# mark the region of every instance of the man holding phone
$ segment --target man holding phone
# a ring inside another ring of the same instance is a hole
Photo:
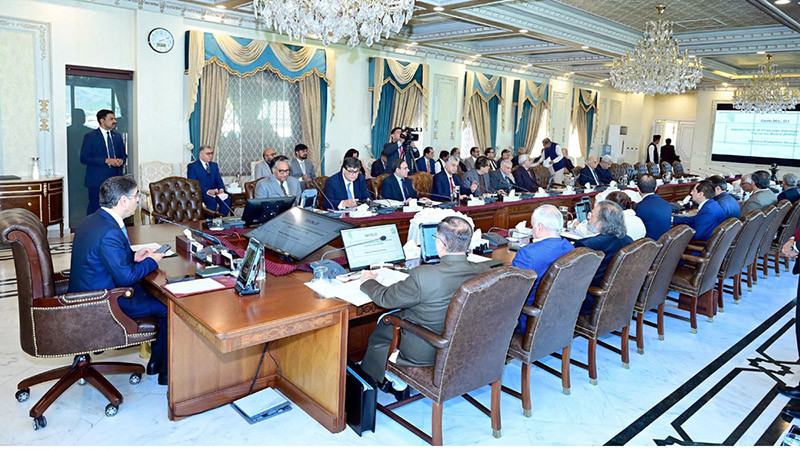
[[[125,287],[132,287],[135,294],[130,298],[120,297],[118,303],[123,312],[131,318],[154,317],[158,318],[158,330],[156,340],[152,346],[151,358],[147,366],[147,374],[152,375],[158,373],[158,384],[167,385],[166,347],[167,343],[167,308],[138,284],[148,274],[156,269],[165,253],[146,248],[133,253],[123,220],[135,213],[139,202],[139,191],[135,179],[125,176],[115,176],[107,179],[99,188],[100,209],[86,218],[76,230],[74,239],[68,293]]]

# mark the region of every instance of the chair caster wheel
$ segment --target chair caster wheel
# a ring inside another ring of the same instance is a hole
[[[38,430],[47,426],[47,422],[45,417],[43,416],[39,416],[41,417],[34,418],[33,421],[33,427],[34,431]]]
[[[116,415],[118,411],[118,407],[111,404],[108,404],[105,409],[105,415],[108,417],[112,417]]]
[[[526,409],[522,411],[524,412],[523,413],[524,417],[531,417],[532,415],[532,413],[530,409]]]
[[[497,430],[493,429],[493,437],[496,438],[501,438],[502,434],[501,435],[501,430]]]
[[[139,384],[141,381],[141,375],[137,374],[132,374],[129,378],[129,380],[130,384],[135,385]]]
[[[597,385],[597,379],[590,379],[590,384],[593,385]]]
[[[18,390],[15,395],[16,398],[18,402],[22,403],[28,400],[30,396],[30,389],[28,388],[23,388],[25,389]]]
[[[697,328],[691,328],[691,333],[696,334],[697,334]]]
[[[86,385],[87,381],[83,378],[82,378],[78,380],[78,384],[81,385]]]

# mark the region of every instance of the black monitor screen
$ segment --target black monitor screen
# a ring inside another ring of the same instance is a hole
[[[246,226],[261,223],[266,223],[280,214],[293,206],[295,199],[294,195],[287,197],[281,197],[258,199],[248,199],[243,213],[242,218]]]
[[[338,237],[341,230],[354,227],[349,223],[312,212],[298,207],[294,207],[284,212],[263,225],[247,233],[247,237],[255,238],[262,243],[264,247],[283,256],[296,260],[301,260]]]

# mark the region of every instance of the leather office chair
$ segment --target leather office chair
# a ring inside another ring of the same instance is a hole
[[[561,377],[563,393],[570,394],[570,376],[569,371],[570,353],[575,325],[587,289],[602,260],[602,253],[586,248],[577,248],[557,259],[541,277],[533,304],[523,306],[522,314],[527,316],[526,329],[524,333],[513,333],[508,351],[508,356],[520,360],[522,364],[521,394],[503,386],[502,390],[522,400],[523,412],[526,417],[531,417],[530,372],[531,364],[535,364],[549,372]],[[536,363],[540,359],[561,349],[561,374],[548,366]]]
[[[368,189],[370,190],[372,194],[374,199],[382,198],[380,195],[381,191],[382,181],[392,174],[388,174],[384,173],[376,177],[367,180],[368,185]]]
[[[613,163],[609,169],[613,180],[618,183],[622,180],[623,177],[627,175],[627,171],[621,164]]]
[[[650,164],[647,164],[647,169],[650,174],[651,175],[657,178],[661,178],[661,172],[659,164],[652,163],[648,163]]]
[[[646,164],[644,163],[636,163],[634,167],[635,174],[637,180],[640,176],[644,175],[649,174],[649,171]]]
[[[580,172],[583,168],[583,166],[575,166],[577,167],[573,167],[572,174],[575,179],[576,179],[580,176]]]
[[[547,187],[549,181],[551,176],[550,172],[548,168],[541,165],[539,165],[532,168],[534,176],[538,186],[545,188]]]
[[[629,368],[628,342],[629,338],[629,327],[635,304],[641,287],[660,248],[660,244],[648,238],[642,238],[620,249],[608,265],[600,287],[589,286],[588,293],[596,297],[593,311],[589,314],[579,315],[574,332],[588,340],[588,366],[578,362],[578,366],[588,370],[591,384],[597,384],[596,348],[598,344],[621,354],[623,367]],[[617,349],[608,344],[598,340],[599,337],[621,329],[621,348]]]
[[[670,281],[686,248],[695,232],[692,228],[686,225],[677,225],[663,235],[658,241],[661,246],[643,283],[634,307],[636,315],[636,334],[637,350],[639,354],[644,354],[644,339],[643,335],[644,323],[644,313],[658,307],[657,316],[657,329],[659,341],[664,339],[664,325],[663,321],[665,304]]]
[[[427,172],[416,172],[413,174],[409,175],[409,179],[411,179],[414,190],[418,193],[418,197],[430,197],[432,191],[433,175]]]
[[[173,175],[175,171],[173,164],[156,161],[140,164],[139,169],[140,174],[138,179],[140,187],[140,204],[141,212],[140,217],[143,225],[145,222],[144,220],[146,216],[149,222],[151,217],[152,207],[149,191],[147,189],[150,183]]]
[[[153,208],[153,217],[158,218],[165,218],[172,221],[180,222],[204,220],[207,215],[217,217],[221,214],[204,207],[200,185],[198,181],[181,177],[173,176],[149,184]]]
[[[325,185],[329,177],[327,176],[318,176],[311,180],[308,180],[306,183],[305,189],[316,189],[321,194],[317,195],[316,206],[317,209],[323,209],[325,199],[323,195],[324,191]]]
[[[411,398],[385,406],[378,405],[379,410],[430,444],[442,446],[442,406],[444,402],[455,397],[462,396],[490,417],[494,436],[501,437],[500,402],[502,375],[509,343],[524,303],[537,277],[536,272],[510,267],[502,267],[487,271],[464,282],[453,296],[446,314],[444,329],[441,335],[393,315],[383,316],[383,323],[394,325],[394,337],[389,354],[398,346],[401,328],[423,339],[437,349],[434,366],[423,367],[402,365],[402,354],[398,358],[397,363],[387,362],[387,370],[407,383],[420,393]],[[432,424],[432,436],[427,435],[397,415],[393,409],[419,399],[425,396],[433,401]],[[487,385],[492,385],[491,412],[466,393]]]
[[[672,163],[673,171],[674,175],[677,177],[683,177],[691,175],[689,174],[684,172],[684,169],[681,162],[679,161],[675,161]]]
[[[780,277],[780,263],[783,258],[786,270],[789,270],[789,259],[781,254],[781,246],[793,236],[798,225],[798,221],[800,218],[800,201],[796,201],[792,206],[785,218],[779,226],[776,237],[772,243],[769,250],[765,255],[764,264],[767,265],[771,256],[773,258],[776,277]]]
[[[620,165],[627,173],[629,181],[630,180],[635,180],[635,178],[636,172],[634,168],[630,163],[624,162]]]
[[[768,278],[769,269],[768,264],[769,253],[778,233],[779,228],[787,217],[791,209],[791,203],[787,200],[782,200],[775,205],[777,211],[771,222],[765,222],[766,227],[766,231],[760,243],[755,264],[757,263],[759,257],[763,260],[761,267],[764,279]],[[790,235],[794,235],[794,229],[792,229]]]
[[[756,264],[758,256],[757,255],[763,239],[767,232],[768,226],[777,214],[778,210],[773,204],[768,207],[763,209],[762,212],[765,216],[749,247],[745,257],[745,265],[742,274],[747,276],[746,280],[748,287],[748,291],[752,291],[752,286],[757,283]]]
[[[697,333],[697,323],[698,303],[702,302],[700,312],[707,316],[709,322],[713,322],[713,316],[716,311],[715,291],[717,277],[723,261],[732,243],[742,226],[741,222],[735,218],[729,218],[716,228],[704,246],[688,245],[686,250],[700,252],[700,257],[688,253],[681,256],[685,264],[678,266],[670,282],[669,289],[680,293],[680,299],[669,299],[678,302],[680,309],[688,310],[690,314],[689,318],[666,312],[667,316],[689,321],[691,325],[691,333]]]
[[[669,162],[663,161],[659,164],[661,174],[670,173],[674,175],[674,171],[672,166]]]
[[[105,410],[107,416],[115,415],[124,398],[102,374],[132,373],[130,383],[138,384],[145,369],[141,364],[107,362],[91,363],[90,354],[94,352],[137,345],[155,340],[158,324],[155,318],[131,319],[122,312],[117,299],[122,296],[130,297],[134,292],[129,288],[122,288],[67,294],[69,275],[54,272],[45,227],[33,213],[22,209],[11,209],[0,212],[0,246],[12,248],[17,281],[21,348],[30,355],[41,358],[75,356],[72,364],[27,378],[18,383],[17,400],[22,403],[30,398],[30,386],[54,380],[58,380],[30,410],[35,430],[46,426],[47,422],[43,414],[51,404],[73,384],[81,380],[88,381],[110,401]]]
[[[244,190],[246,195],[246,199],[255,199],[255,192],[256,186],[258,182],[265,178],[266,177],[263,177],[256,180],[250,181],[248,181],[244,183]]]
[[[741,274],[745,264],[745,259],[749,249],[756,238],[759,230],[763,225],[765,217],[764,213],[759,210],[748,212],[742,219],[743,225],[739,233],[733,241],[729,250],[723,261],[718,274],[717,287],[718,306],[720,311],[723,311],[724,305],[723,299],[725,284],[725,280],[732,277],[733,281],[731,291],[734,297],[734,302],[738,303],[741,292]]]

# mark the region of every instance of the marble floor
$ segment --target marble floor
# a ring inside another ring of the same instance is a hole
[[[690,334],[687,322],[666,318],[666,340],[658,341],[654,328],[646,327],[645,354],[637,354],[632,344],[630,369],[623,368],[618,355],[605,349],[598,349],[598,385],[590,385],[586,371],[573,366],[571,395],[562,394],[560,380],[537,368],[532,373],[533,415],[529,418],[523,417],[520,400],[502,394],[502,438],[493,439],[489,419],[462,398],[445,402],[443,424],[445,445],[653,445],[678,444],[773,445],[780,440],[790,424],[781,419],[779,412],[788,400],[775,392],[778,383],[797,384],[800,379],[794,333],[794,311],[797,277],[785,272],[762,280],[736,306],[727,295],[725,310],[710,323],[700,319],[698,334]],[[30,401],[20,404],[13,398],[18,380],[71,361],[67,359],[35,359],[21,351],[13,264],[7,251],[0,251],[0,445],[421,445],[426,444],[379,412],[375,432],[360,437],[349,428],[333,435],[297,407],[287,413],[250,426],[228,405],[174,423],[167,419],[166,388],[149,375],[138,385],[129,385],[126,374],[108,377],[125,397],[117,416],[108,418],[102,413],[107,401],[90,385],[72,387],[47,412],[48,427],[34,432],[28,410],[51,384],[32,387]],[[400,408],[397,413],[427,432],[431,428],[431,402],[424,400]],[[55,270],[68,266],[70,243],[53,242]],[[136,348],[101,354],[94,359],[140,362]],[[505,369],[504,384],[519,390],[521,365],[513,361]],[[586,361],[586,340],[575,339],[572,358]],[[489,405],[490,390],[487,386],[472,393],[482,404]],[[620,338],[606,335],[605,340],[617,346]],[[559,368],[559,362],[550,357],[542,362]],[[381,392],[379,402],[388,403],[391,399]]]

